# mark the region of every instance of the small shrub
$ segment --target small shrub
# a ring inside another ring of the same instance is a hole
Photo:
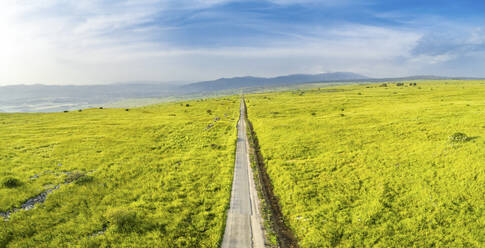
[[[379,85],[379,87],[387,87],[388,86],[387,83],[382,83],[384,84]]]
[[[210,115],[212,114],[212,111],[210,110],[205,111]]]
[[[66,110],[62,112],[67,113],[70,112]]]
[[[14,188],[18,187],[22,185],[22,183],[19,179],[12,177],[7,177],[2,181],[2,185],[7,188]]]
[[[75,172],[71,173],[67,174],[67,175],[64,180],[66,182],[64,183],[69,183],[74,182],[81,178],[87,176],[83,173],[78,172]]]
[[[449,136],[449,138],[451,142],[465,142],[470,140],[470,137],[465,134],[461,132],[457,132]]]
[[[311,113],[312,116],[316,116],[316,113],[314,112]]]
[[[211,148],[214,149],[218,149],[219,150],[223,148],[222,146],[215,144],[211,144]]]
[[[99,107],[99,109],[103,109],[103,107]]]
[[[75,184],[80,185],[86,184],[92,182],[94,179],[94,177],[89,175],[84,175],[80,177],[75,181]]]
[[[184,106],[189,107],[190,107],[190,104],[187,104]]]
[[[125,109],[125,111],[129,111],[129,109]]]
[[[82,112],[82,109],[79,109],[78,112]]]
[[[404,83],[396,83],[396,86],[404,86]]]
[[[133,232],[138,230],[138,223],[139,223],[138,219],[137,212],[133,210],[125,208],[119,208],[115,209],[111,209],[106,213],[106,217],[110,224],[112,224],[118,232],[126,233]]]

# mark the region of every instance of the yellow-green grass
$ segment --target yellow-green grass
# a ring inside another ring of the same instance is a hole
[[[247,97],[249,118],[254,127],[275,193],[279,198],[285,220],[294,231],[301,247],[485,247],[485,81],[418,81],[416,86],[397,86],[393,83],[387,83],[388,87],[379,87],[380,84],[343,86],[330,88],[278,93],[256,94]],[[454,141],[449,137],[458,132],[465,133],[470,139],[462,141]]]
[[[33,210],[14,212],[8,221],[0,220],[0,247],[217,247],[221,240],[225,221],[225,212],[229,203],[232,178],[239,100],[232,97],[225,99],[216,99],[163,104],[132,109],[93,109],[64,113],[36,114],[0,114],[0,183],[0,213],[19,206],[28,199],[60,183],[61,187],[48,195],[44,203],[36,205]],[[20,181],[19,185],[5,186],[6,178],[14,178]],[[64,181],[74,175],[82,176],[79,180],[64,185]]]

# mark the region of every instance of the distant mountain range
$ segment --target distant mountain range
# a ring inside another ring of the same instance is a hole
[[[354,73],[344,72],[336,72],[334,73],[326,73],[310,75],[308,74],[297,74],[267,78],[259,77],[251,77],[249,76],[245,77],[223,78],[211,81],[206,81],[189,84],[182,87],[184,90],[191,91],[212,91],[219,90],[236,89],[250,87],[254,87],[275,86],[292,84],[316,82],[326,82],[345,81],[369,79],[368,77]]]
[[[371,78],[358,74],[346,72],[311,74],[298,74],[266,78],[249,76],[245,77],[223,78],[211,81],[206,81],[187,84],[171,84],[151,82],[135,82],[99,85],[72,86],[28,85],[16,85],[0,87],[0,112],[50,112],[100,106],[104,104],[131,99],[145,99],[149,98],[160,99],[177,99],[201,97],[218,93],[225,94],[233,94],[237,89],[255,90],[259,88],[268,88],[309,83],[352,82],[367,82],[400,81],[425,79],[429,80],[440,79],[476,79],[474,78],[452,78],[432,76],[417,76],[397,78]]]

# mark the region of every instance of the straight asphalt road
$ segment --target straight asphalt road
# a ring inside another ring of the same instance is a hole
[[[247,134],[246,133],[246,112],[244,99],[241,99],[240,112],[240,116],[237,128],[238,135],[237,142],[235,165],[233,182],[231,196],[230,208],[228,212],[225,231],[222,244],[222,248],[250,248],[248,247],[260,248],[264,248],[264,236],[262,226],[262,219],[259,210],[259,201],[249,161]]]

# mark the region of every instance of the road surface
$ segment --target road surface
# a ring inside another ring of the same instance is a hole
[[[262,226],[262,219],[259,210],[259,202],[249,161],[248,146],[246,131],[246,111],[244,103],[244,99],[241,99],[240,114],[240,118],[237,127],[238,132],[236,153],[235,165],[230,207],[227,218],[225,231],[222,244],[222,248],[250,248],[248,247],[260,248],[264,248],[264,236]]]

